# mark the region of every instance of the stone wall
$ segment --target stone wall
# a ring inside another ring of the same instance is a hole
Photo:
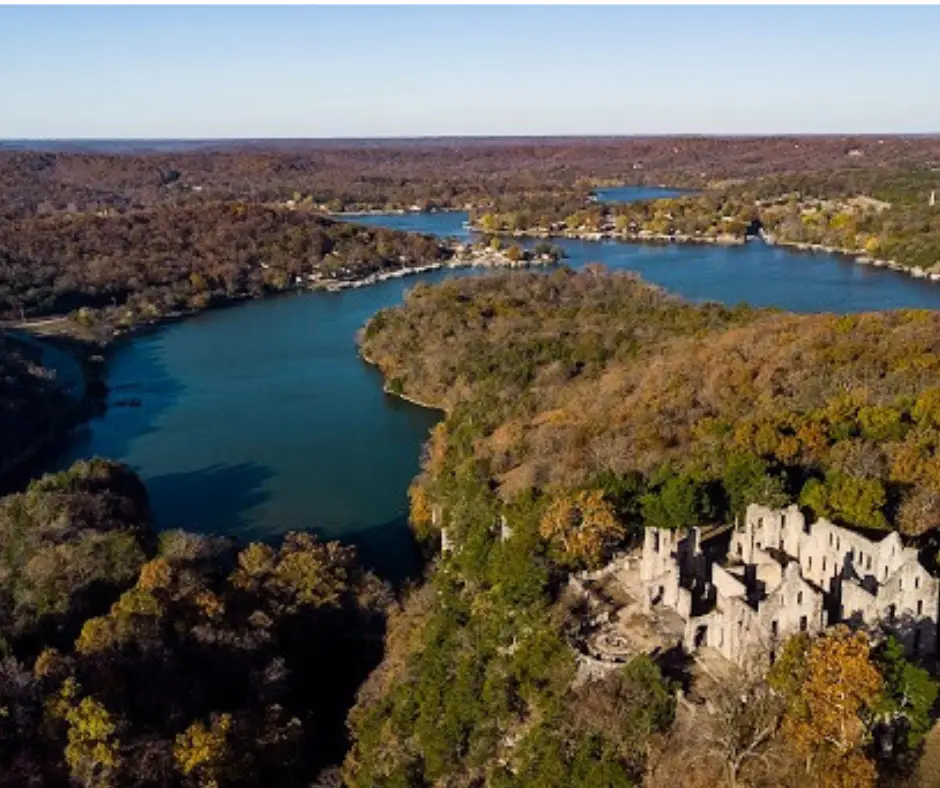
[[[726,565],[709,562],[701,550],[698,528],[682,532],[648,528],[645,532],[641,564],[644,609],[659,605],[675,610],[686,622],[684,643],[689,652],[708,645],[739,664],[749,653],[760,652],[773,656],[787,638],[801,631],[816,634],[839,619],[877,631],[894,631],[909,652],[919,656],[936,653],[937,623],[940,618],[940,582],[920,563],[917,551],[904,545],[895,531],[875,540],[822,519],[810,524],[795,505],[778,511],[751,504],[743,521],[735,524]]]

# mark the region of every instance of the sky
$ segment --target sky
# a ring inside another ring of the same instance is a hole
[[[213,138],[601,134],[940,133],[940,6],[877,7],[817,6],[370,6],[103,6],[3,7],[0,15],[0,139],[65,138]]]

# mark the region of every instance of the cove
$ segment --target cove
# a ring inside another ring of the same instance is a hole
[[[138,398],[140,407],[112,407],[79,430],[52,469],[63,468],[76,459],[99,455],[127,463],[141,475],[149,490],[157,526],[232,535],[242,540],[270,540],[291,529],[307,529],[360,546],[364,561],[392,580],[402,579],[418,566],[406,521],[406,488],[418,469],[421,446],[439,415],[384,394],[380,374],[356,356],[355,333],[375,311],[401,302],[405,290],[420,281],[431,282],[476,273],[465,269],[437,272],[343,292],[288,295],[203,314],[120,343],[109,352],[107,380],[112,404]],[[569,265],[576,268],[596,260],[615,270],[629,270],[688,299],[748,303],[803,312],[850,312],[908,307],[940,308],[940,286],[898,273],[862,266],[832,255],[793,252],[753,242],[741,247],[650,245],[562,240]],[[361,223],[467,238],[463,212],[356,217]]]
[[[440,413],[408,404],[383,392],[381,374],[356,356],[355,333],[376,310],[401,301],[407,281],[394,280],[359,290],[288,295],[203,314],[117,344],[107,359],[108,411],[79,428],[53,469],[65,468],[77,459],[101,456],[127,463],[141,476],[148,488],[156,526],[230,535],[244,541],[272,539],[289,530],[314,530],[324,536],[358,544],[364,561],[395,581],[403,578],[419,565],[406,523],[407,505],[405,490],[418,469],[421,447]],[[131,399],[140,400],[139,408],[119,405]],[[443,279],[447,274],[434,272],[423,280]]]

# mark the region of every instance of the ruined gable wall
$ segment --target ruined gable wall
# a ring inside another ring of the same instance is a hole
[[[640,568],[641,583],[643,587],[643,608],[648,611],[655,602],[678,610],[680,600],[678,549],[682,534],[666,529],[647,528],[644,533],[644,540]]]
[[[783,581],[779,587],[758,605],[758,618],[763,638],[773,645],[778,646],[788,638],[802,630],[813,634],[820,632],[825,624],[823,613],[823,594],[816,588],[805,581],[800,575],[798,565],[792,564],[787,567]],[[773,642],[774,623],[777,631],[776,643]]]

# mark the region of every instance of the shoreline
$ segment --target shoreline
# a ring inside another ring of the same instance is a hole
[[[355,211],[322,211],[323,215],[340,221],[347,217],[377,216],[386,215],[394,215],[399,216],[419,214],[460,213],[463,209],[457,208],[434,208],[427,210],[398,208],[389,210],[381,209],[366,209]]]
[[[470,225],[470,231],[478,234],[505,237],[547,240],[555,239],[582,240],[597,242],[610,240],[625,243],[678,244],[691,244],[733,246],[738,246],[746,244],[746,239],[728,235],[712,237],[700,236],[691,236],[683,234],[657,234],[647,231],[632,232],[605,229],[595,231],[569,230],[561,231],[538,229],[493,232],[484,230],[478,226]]]
[[[86,422],[99,410],[107,407],[105,397],[91,396],[88,390],[92,380],[85,365],[96,349],[102,355],[120,343],[205,313],[238,306],[247,301],[261,300],[305,292],[338,292],[366,287],[387,281],[443,270],[469,268],[513,268],[551,267],[562,261],[546,257],[512,260],[503,252],[490,249],[470,249],[463,245],[448,247],[454,256],[449,259],[379,271],[354,279],[310,278],[278,292],[246,293],[227,297],[204,307],[175,311],[127,326],[114,328],[107,338],[96,339],[79,336],[73,331],[68,315],[47,316],[30,321],[0,325],[0,331],[6,328],[26,334],[32,341],[54,347],[56,338],[74,341],[87,348],[88,354],[58,347],[56,351],[69,353],[81,367],[85,385],[84,395],[75,407],[67,432]],[[568,230],[561,232],[541,228],[509,232],[491,233],[471,225],[471,232],[502,237],[599,241],[661,245],[669,244],[729,246],[744,246],[748,239],[735,236],[704,237],[681,234],[654,234],[648,231],[620,231],[607,229],[598,231]],[[869,257],[860,250],[843,249],[817,244],[779,239],[767,232],[759,236],[768,246],[777,246],[803,252],[820,252],[843,257],[856,264],[891,270],[925,281],[940,282],[940,272],[901,265],[896,261]],[[382,391],[421,407],[447,412],[442,408],[407,395],[390,391],[385,380]],[[62,321],[62,330],[54,331],[47,336],[31,332],[32,327],[55,322]],[[9,478],[28,464],[28,458],[5,469],[0,476]],[[388,215],[388,210],[333,214],[337,217],[359,215]],[[401,215],[420,212],[401,209],[390,213]],[[377,366],[359,350],[360,357],[372,366]],[[42,444],[54,443],[56,439],[47,435]],[[41,445],[31,454],[42,454]],[[448,212],[438,209],[429,213]]]
[[[636,232],[611,230],[587,231],[575,230],[557,231],[541,229],[518,230],[510,232],[490,232],[471,224],[471,232],[487,235],[527,239],[535,238],[544,240],[555,239],[582,240],[594,242],[609,241],[657,245],[675,244],[680,245],[745,246],[750,239],[730,235],[710,237],[681,234],[655,234],[645,230]],[[843,257],[856,264],[882,268],[907,275],[911,278],[933,282],[940,282],[940,263],[934,266],[935,270],[903,265],[897,261],[871,257],[862,250],[833,247],[822,244],[779,239],[768,233],[763,233],[758,236],[765,244],[802,252],[821,253]]]
[[[528,259],[512,260],[503,253],[490,250],[473,251],[468,255],[459,255],[445,261],[438,261],[422,265],[404,267],[387,271],[375,272],[359,279],[319,279],[311,281],[304,287],[309,290],[323,292],[337,292],[350,289],[358,289],[383,282],[441,270],[454,270],[466,268],[514,268],[548,267],[559,263],[554,259]]]
[[[933,271],[917,266],[905,266],[894,260],[887,260],[880,258],[874,258],[868,255],[862,250],[853,250],[810,243],[785,240],[780,240],[770,236],[764,240],[768,245],[788,248],[804,252],[820,252],[845,257],[855,264],[887,269],[896,272],[905,274],[912,278],[934,282],[940,282],[940,271]]]
[[[441,405],[437,405],[422,401],[416,397],[402,392],[393,392],[389,387],[389,379],[378,363],[367,354],[360,343],[357,340],[357,354],[362,361],[373,368],[381,375],[383,382],[382,390],[386,395],[394,397],[424,409],[437,411],[441,413],[445,416],[449,415],[449,410]]]
[[[52,339],[39,337],[20,328],[1,327],[0,331],[9,342],[30,347],[40,354],[40,366],[55,373],[55,390],[59,404],[43,414],[45,428],[33,437],[33,441],[16,455],[5,460],[0,467],[0,496],[26,485],[34,476],[34,470],[67,442],[74,430],[100,412],[104,404],[104,390],[93,346],[89,344],[76,349],[71,338],[55,335]],[[47,356],[59,356],[59,363],[49,363]],[[62,380],[57,379],[64,372]]]

